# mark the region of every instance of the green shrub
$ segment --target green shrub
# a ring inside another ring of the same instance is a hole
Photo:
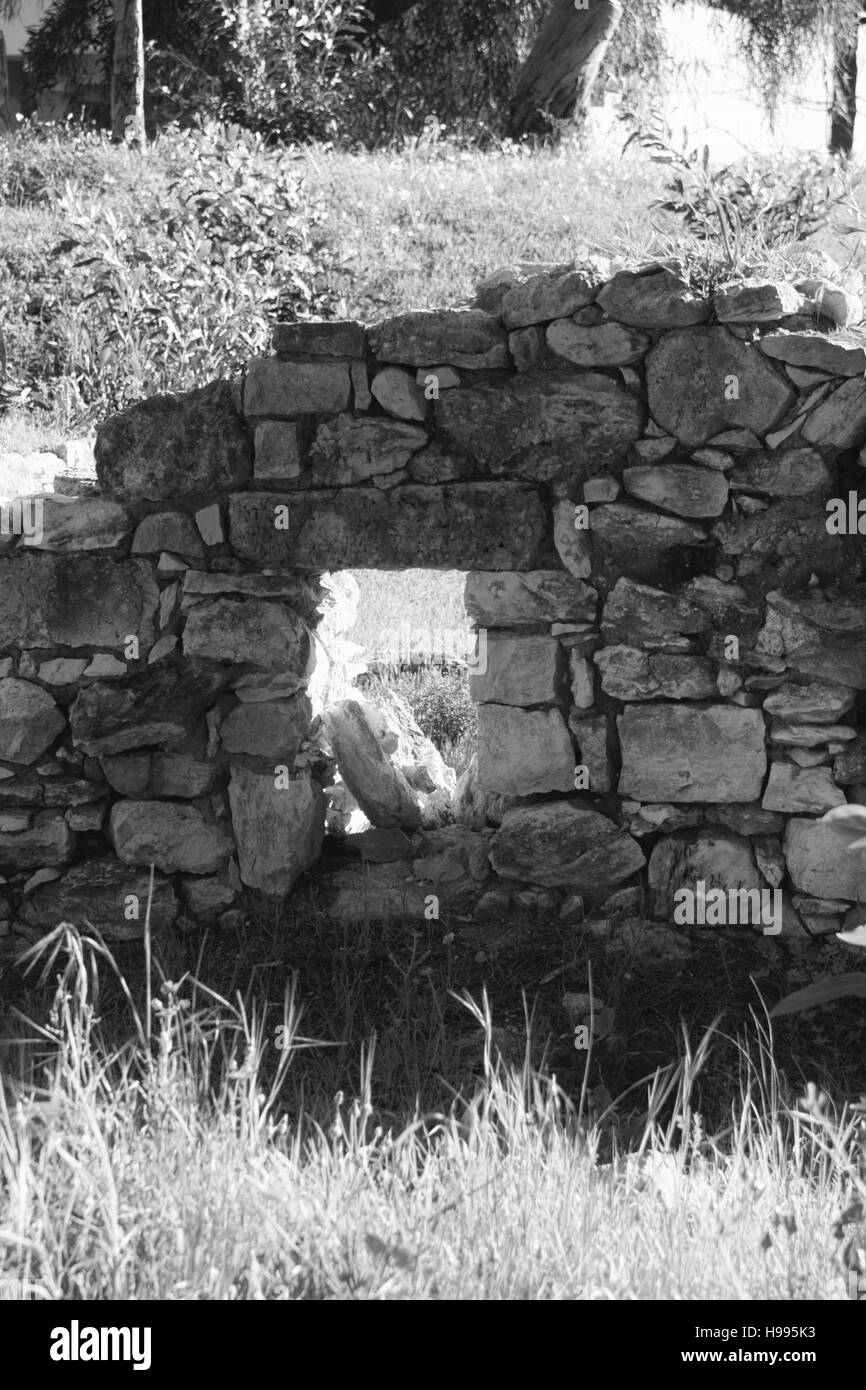
[[[69,144],[90,158],[93,180],[52,179],[46,187],[64,234],[50,249],[38,271],[39,300],[33,301],[33,255],[25,245],[0,268],[9,354],[18,376],[29,372],[51,395],[67,397],[70,414],[92,417],[112,413],[138,398],[161,392],[187,390],[236,371],[247,358],[266,351],[274,317],[297,319],[334,315],[337,297],[329,289],[330,252],[318,228],[325,211],[306,194],[290,154],[268,149],[260,134],[211,122],[198,131],[169,129],[134,168],[117,168],[130,185],[130,195],[119,194],[116,176],[99,167],[109,141],[103,136],[69,134]],[[29,176],[44,142],[39,132],[25,127],[1,146],[0,183],[16,202],[36,196],[36,181]]]
[[[404,672],[389,683],[407,701],[420,728],[441,751],[456,747],[463,740],[474,739],[477,731],[477,711],[470,695],[467,672],[462,669],[442,669],[433,666],[420,669],[416,672]]]

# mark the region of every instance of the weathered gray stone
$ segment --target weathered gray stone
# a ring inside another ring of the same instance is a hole
[[[186,753],[154,751],[150,761],[150,792],[155,798],[172,797],[199,798],[208,794],[213,786],[217,770],[215,763]]]
[[[223,681],[218,672],[198,661],[188,660],[178,669],[161,666],[108,683],[96,682],[81,689],[70,709],[70,723],[74,746],[89,754],[111,754],[155,744],[167,748],[180,748],[192,734],[197,719],[212,705]]]
[[[775,502],[759,515],[720,520],[713,528],[713,535],[727,556],[736,557],[738,578],[756,574],[762,576],[762,587],[784,587],[788,591],[805,589],[814,573],[823,583],[849,586],[859,573],[858,538],[837,537],[828,545],[827,516],[823,503],[818,499],[794,499]]]
[[[800,312],[803,305],[803,298],[795,289],[793,285],[785,282],[764,282],[755,280],[724,286],[714,294],[714,308],[719,322],[746,324],[777,321],[782,318]]]
[[[438,391],[459,387],[461,383],[461,376],[451,365],[437,365],[435,366],[419,367],[416,371],[415,377],[416,385],[424,391],[429,386],[434,386]]]
[[[553,509],[554,543],[559,557],[567,571],[578,580],[588,579],[592,571],[592,543],[589,527],[583,525],[574,503],[564,500],[556,503]],[[585,520],[590,520],[584,507]]]
[[[192,520],[186,513],[174,511],[151,513],[141,521],[136,529],[131,548],[131,554],[158,554],[163,551],[169,551],[192,560],[203,559],[204,549],[201,538]]]
[[[293,700],[268,702],[261,704],[241,704],[227,716],[219,729],[222,748],[229,753],[268,757],[279,763],[291,762],[299,750],[312,718],[312,707],[306,695],[298,695]]]
[[[731,705],[690,706],[665,704],[627,707],[618,720],[622,758],[619,793],[640,801],[709,802],[750,802],[760,798],[767,766],[764,720],[760,712]],[[737,749],[736,759],[731,758],[731,748]]]
[[[424,366],[444,362],[457,366],[477,369],[506,367],[510,365],[507,336],[497,319],[481,310],[442,309],[401,314],[371,327],[367,333],[372,352],[380,362]]]
[[[591,514],[591,533],[596,567],[616,577],[625,570],[633,580],[651,583],[661,578],[666,558],[682,550],[702,544],[707,538],[705,530],[693,523],[642,509],[628,503],[615,503],[595,508]]]
[[[573,790],[576,762],[573,744],[563,715],[557,710],[529,711],[502,705],[479,705],[478,714],[478,786],[482,794],[497,793],[523,796],[538,792]]]
[[[635,327],[656,329],[674,329],[705,322],[711,312],[709,304],[695,295],[679,276],[666,269],[659,269],[651,274],[620,271],[606,284],[597,296],[597,303],[610,318]]]
[[[765,335],[760,342],[761,350],[770,357],[795,367],[816,370],[833,376],[862,377],[866,374],[866,350],[845,341],[838,341],[820,333],[794,333],[779,331]]]
[[[246,599],[222,598],[204,601],[190,610],[184,632],[184,654],[235,664],[249,664],[264,670],[295,672],[302,676],[309,672],[311,664],[311,640],[307,630],[293,613],[281,604],[251,597]]]
[[[615,465],[624,458],[629,445],[641,436],[645,415],[642,403],[611,378],[597,373],[566,374],[534,371],[503,381],[447,393],[436,405],[436,422],[450,442],[490,468],[492,473],[533,478],[540,481],[571,479]]]
[[[541,571],[521,573],[475,571],[467,575],[464,597],[466,613],[480,627],[508,627],[569,620],[574,622],[591,623],[596,617],[597,595],[594,589],[569,575],[556,571]]]
[[[40,687],[12,676],[0,680],[0,749],[4,758],[10,762],[24,764],[33,763],[50,746],[65,727],[66,720],[52,697]]]
[[[410,421],[424,421],[431,408],[422,386],[417,385],[414,374],[408,371],[395,367],[386,367],[378,372],[371,383],[372,394],[388,413],[401,420]]]
[[[157,396],[137,403],[122,413],[109,418],[98,427],[95,452],[99,486],[105,495],[123,501],[162,501],[167,498],[221,491],[244,485],[251,477],[252,463],[250,443],[229,382],[219,380],[203,388],[178,396]]]
[[[671,454],[677,446],[677,441],[671,437],[641,439],[629,447],[628,456],[630,463],[636,466],[656,464]],[[596,500],[615,500],[615,498],[602,498]],[[583,493],[586,498],[586,485]]]
[[[759,890],[764,887],[749,841],[735,834],[718,832],[703,832],[695,835],[677,834],[659,840],[651,854],[648,873],[652,915],[658,918],[671,917],[675,909],[674,894],[684,888],[696,894],[698,883],[702,881],[706,890],[720,888],[726,892],[742,889]]]
[[[620,577],[604,603],[601,631],[606,645],[640,646],[649,650],[690,650],[693,638],[707,631],[710,626],[710,618],[705,608],[685,592],[670,594],[656,588],[639,584],[626,577]]]
[[[135,559],[118,565],[111,558],[76,554],[62,556],[29,554],[3,560],[3,582],[0,588],[0,647],[12,645],[42,648],[53,646],[79,647],[91,645],[123,651],[127,636],[136,634],[143,649],[151,645],[154,638],[153,623],[159,595],[149,562]]]
[[[117,503],[99,498],[87,499],[47,495],[40,499],[42,506],[41,534],[25,538],[21,543],[28,548],[54,552],[87,551],[114,549],[123,544],[131,530],[131,521],[125,509]]]
[[[52,866],[61,867],[71,860],[75,845],[75,836],[66,822],[62,813],[43,812],[39,814],[28,829],[11,833],[0,832],[0,870],[18,870]]]
[[[592,708],[595,702],[594,685],[594,673],[592,664],[586,654],[573,647],[569,652],[571,693],[573,702],[578,710],[583,710]]]
[[[583,486],[584,502],[590,505],[615,501],[621,490],[619,482],[613,477],[599,476],[591,479],[587,479]]]
[[[601,674],[602,689],[609,697],[623,701],[642,701],[660,698],[671,699],[707,699],[716,695],[716,666],[711,660],[698,656],[645,652],[630,646],[608,646],[598,651],[593,658]]]
[[[257,358],[248,363],[244,391],[244,415],[249,416],[270,416],[287,417],[320,413],[333,414],[348,409],[350,403],[351,381],[348,364],[338,362],[322,361],[310,363],[291,362],[273,358]]]
[[[226,539],[222,523],[221,514],[219,504],[214,503],[201,508],[195,512],[195,520],[201,538],[208,547],[222,544]]]
[[[758,647],[772,655],[782,656],[790,668],[818,680],[866,690],[866,608],[859,590],[836,599],[829,599],[822,596],[789,598],[776,589],[767,594],[767,620]]]
[[[810,447],[805,446],[788,450],[776,455],[768,454],[752,458],[740,464],[730,476],[731,487],[736,490],[743,489],[780,497],[805,497],[824,493],[831,482],[830,471],[819,453]]]
[[[405,485],[386,493],[374,488],[359,488],[292,495],[287,530],[274,529],[274,507],[285,504],[285,496],[267,494],[233,495],[230,504],[231,543],[237,554],[259,565],[318,572],[361,567],[472,569],[538,570],[550,538],[549,512],[534,489],[524,485],[501,482],[446,484],[440,487]]]
[[[860,735],[856,741],[848,745],[844,752],[834,759],[834,780],[841,786],[856,786],[866,782],[866,737]]]
[[[317,357],[360,357],[364,356],[366,331],[364,324],[354,320],[321,322],[279,323],[275,325],[272,336],[272,348],[275,353]]]
[[[853,741],[856,737],[856,730],[844,725],[791,724],[773,720],[770,730],[771,741],[776,744],[807,748],[834,743]]]
[[[854,692],[845,686],[819,683],[810,683],[799,685],[789,683],[767,696],[763,704],[764,711],[778,719],[794,723],[810,723],[825,725],[834,723],[853,708],[855,700]]]
[[[681,516],[693,518],[713,517],[721,515],[728,501],[728,483],[723,473],[682,463],[669,465],[629,467],[623,470],[623,482],[627,492],[637,498]]]
[[[527,274],[512,274],[508,288],[501,300],[500,309],[503,322],[508,329],[515,329],[569,315],[592,303],[603,280],[606,266],[599,262],[590,260],[581,265],[535,268]]]
[[[508,337],[509,351],[514,361],[515,368],[520,374],[533,369],[538,365],[541,355],[543,341],[542,332],[537,328],[532,326],[510,333]]]
[[[237,894],[230,884],[223,882],[216,876],[187,876],[182,879],[181,888],[186,912],[195,920],[205,925],[215,925],[223,914],[234,906]]]
[[[131,753],[101,757],[100,762],[103,773],[111,788],[122,796],[132,799],[140,799],[146,795],[150,778],[150,769],[151,761],[149,753]]]
[[[612,322],[593,327],[580,327],[570,318],[561,318],[549,325],[546,334],[547,347],[557,356],[582,367],[603,367],[627,365],[640,360],[652,345],[649,336],[636,329]]]
[[[434,892],[450,909],[472,899],[472,906],[480,891],[491,882],[492,876],[489,860],[492,831],[474,832],[464,825],[450,825],[440,829],[425,833],[422,838],[420,855],[414,859],[413,870],[416,878],[423,883],[426,892]]]
[[[553,637],[537,636],[511,636],[497,631],[488,635],[486,671],[469,676],[470,697],[477,703],[496,703],[515,706],[530,706],[554,702],[561,697],[560,680],[559,643]]]
[[[806,441],[824,449],[844,450],[863,443],[866,438],[866,381],[859,377],[845,381],[813,410],[802,429],[802,436]]]
[[[416,425],[383,419],[357,419],[351,415],[342,415],[335,420],[319,427],[310,455],[313,478],[316,486],[344,486],[404,468],[411,458],[429,442],[427,432]]]
[[[291,480],[298,477],[306,465],[308,428],[304,420],[266,420],[258,423],[255,432],[254,477],[257,482]]]
[[[399,827],[415,829],[421,825],[421,813],[417,796],[401,770],[391,761],[374,732],[375,717],[368,709],[365,701],[348,699],[329,707],[324,714],[324,728],[344,782],[373,825],[384,828]]]
[[[38,670],[39,680],[47,684],[61,687],[76,683],[83,673],[88,664],[87,658],[56,658],[40,663]]]
[[[577,758],[579,767],[585,768],[589,778],[588,790],[596,794],[606,794],[611,790],[613,782],[613,766],[610,754],[609,718],[603,714],[582,714],[573,709],[569,715],[569,727],[578,745]]]
[[[137,870],[112,860],[91,860],[72,866],[58,879],[40,887],[28,897],[21,909],[21,918],[27,924],[47,932],[63,921],[74,924],[83,932],[97,930],[108,940],[137,940],[142,938],[149,908],[149,925],[152,932],[163,931],[177,920],[179,906],[171,882],[160,873],[155,873],[151,897],[149,870]]]
[[[207,822],[197,808],[172,801],[129,801],[117,802],[112,808],[109,821],[109,834],[116,853],[124,864],[154,865],[164,873],[182,872],[215,873],[227,860],[233,849],[231,836],[223,826]]]
[[[241,880],[247,887],[259,890],[270,897],[283,898],[291,889],[297,880],[318,859],[324,838],[325,802],[322,788],[308,776],[291,777],[286,785],[277,783],[273,772],[260,773],[244,767],[233,765],[229,785],[232,825],[237,846]]]
[[[657,423],[689,447],[700,446],[724,429],[747,428],[761,436],[778,424],[795,399],[795,393],[779,370],[775,370],[757,348],[749,347],[721,327],[701,327],[666,333],[647,358],[647,387],[650,410]],[[737,383],[737,396],[732,390]]]
[[[502,877],[549,887],[563,886],[576,893],[595,892],[623,881],[642,868],[646,861],[638,844],[611,821],[588,806],[567,802],[555,802],[532,807],[512,809],[505,814],[501,827],[493,838],[490,859],[493,869]]]
[[[374,827],[364,831],[347,835],[343,843],[347,849],[356,851],[364,862],[383,863],[391,863],[401,860],[411,860],[417,856],[411,840],[403,831],[397,828],[386,829]]]
[[[789,813],[823,813],[835,806],[845,804],[845,794],[835,785],[829,767],[802,768],[787,762],[776,761],[772,763],[769,778],[762,802],[765,809]]]
[[[787,870],[781,843],[778,838],[771,836],[758,836],[751,842],[758,869],[763,877],[772,889],[780,888],[784,880]]]
[[[790,875],[795,887],[804,893],[817,897],[846,899],[850,901],[866,902],[866,856],[850,851],[843,840],[829,825],[813,819],[793,818],[788,821],[784,842],[785,855]]]
[[[807,309],[815,315],[833,322],[841,327],[860,323],[863,319],[864,305],[862,294],[834,283],[826,279],[807,278],[797,282],[795,288],[805,299]]]

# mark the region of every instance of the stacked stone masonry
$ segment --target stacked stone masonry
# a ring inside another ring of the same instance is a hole
[[[819,821],[829,807],[866,799],[866,516],[859,511],[866,438],[866,337],[856,285],[736,283],[704,298],[674,261],[627,272],[593,260],[559,267],[509,266],[480,285],[473,308],[407,313],[367,329],[357,322],[278,324],[270,357],[250,361],[241,376],[184,395],[143,400],[98,429],[94,485],[61,484],[44,498],[40,533],[26,535],[12,503],[0,539],[0,934],[19,945],[64,921],[90,921],[111,937],[140,936],[152,865],[155,885],[150,922],[230,923],[249,890],[282,899],[320,855],[338,767],[374,828],[375,859],[414,865],[419,913],[443,851],[457,849],[481,911],[534,902],[566,912],[576,893],[596,900],[644,880],[650,914],[669,918],[675,889],[696,883],[784,891],[785,931],[825,934],[863,914],[866,868]],[[479,631],[479,659],[470,681],[479,716],[478,757],[454,791],[440,765],[422,785],[375,727],[361,697],[329,704],[324,681],[336,570],[413,567],[467,570],[466,605]]]

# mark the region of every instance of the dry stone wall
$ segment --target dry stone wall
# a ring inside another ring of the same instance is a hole
[[[627,272],[593,261],[558,267],[511,266],[488,278],[470,308],[404,314],[369,328],[355,322],[278,324],[271,357],[250,361],[239,379],[139,403],[99,428],[93,486],[59,480],[55,492],[0,507],[0,931],[8,945],[85,917],[113,937],[140,935],[151,865],[156,878],[151,920],[230,925],[248,889],[283,898],[320,853],[326,828],[357,802],[370,821],[365,857],[382,862],[390,893],[423,913],[427,889],[469,891],[481,916],[530,903],[578,916],[582,896],[596,900],[644,878],[651,914],[669,918],[681,887],[780,890],[786,932],[834,931],[866,900],[866,871],[819,822],[822,813],[849,800],[866,801],[865,502],[858,495],[866,453],[866,352],[858,287],[822,281],[734,283],[705,298],[673,261]],[[333,572],[356,567],[465,569],[467,610],[480,631],[471,684],[479,715],[479,753],[459,784],[399,711],[376,715],[356,692],[328,693],[329,672],[348,625]]]

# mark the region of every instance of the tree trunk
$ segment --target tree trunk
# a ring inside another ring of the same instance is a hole
[[[128,141],[140,147],[145,140],[144,97],[144,57],[142,0],[114,0],[114,46],[111,85],[111,104],[112,138],[116,141]]]
[[[858,70],[857,55],[857,41],[858,31],[855,26],[852,33],[838,32],[834,34],[833,49],[832,99],[828,114],[828,148],[831,153],[837,153],[847,157],[852,154],[856,113],[856,90]]]
[[[9,131],[11,127],[11,116],[9,90],[9,79],[7,58],[5,42],[2,32],[0,32],[0,132]]]
[[[622,0],[585,0],[581,8],[577,0],[556,0],[520,73],[510,111],[508,134],[516,139],[524,135],[546,135],[551,133],[556,119],[567,119],[585,110],[605,52],[622,17]]]

